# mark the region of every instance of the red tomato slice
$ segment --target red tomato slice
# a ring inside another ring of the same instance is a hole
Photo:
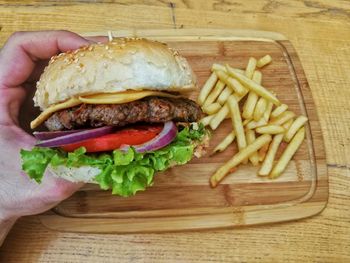
[[[120,148],[120,146],[124,144],[129,145],[135,145],[142,144],[154,138],[160,133],[163,128],[162,126],[140,126],[131,128],[127,128],[116,132],[111,134],[104,135],[99,137],[61,146],[61,148],[67,152],[71,152],[81,147],[85,147],[88,152],[95,152],[108,151]]]

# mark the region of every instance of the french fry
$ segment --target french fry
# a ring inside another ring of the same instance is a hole
[[[234,68],[235,71],[241,74],[245,74],[245,70],[240,69],[238,68]]]
[[[254,110],[256,106],[257,100],[258,102],[258,96],[255,92],[251,91],[250,91],[248,95],[247,99],[244,104],[243,106],[242,117],[246,119],[252,119],[253,117]]]
[[[270,114],[273,106],[272,102],[268,102],[267,105],[266,111],[264,112],[263,116],[258,122],[254,121],[254,120],[250,122],[246,125],[246,129],[255,129],[255,128],[263,126],[267,124],[269,120]]]
[[[232,87],[237,94],[240,95],[246,94],[246,88],[244,87],[243,86],[239,81],[233,78],[230,78],[230,81],[232,85]]]
[[[227,71],[226,67],[220,64],[214,63],[211,68],[211,71],[216,71],[220,70],[222,71],[227,72]],[[234,68],[234,70],[242,74],[245,74],[245,70],[239,69],[238,68]]]
[[[272,118],[276,118],[277,117],[288,109],[288,105],[285,104],[281,104],[281,105],[277,107],[272,111],[271,116]]]
[[[216,149],[214,149],[212,154],[219,152],[221,152],[225,150],[234,140],[235,139],[235,135],[234,131],[232,131],[214,148]]]
[[[272,102],[267,102],[267,105],[266,110],[263,115],[263,119],[267,122],[269,122],[270,116],[272,110],[273,104]]]
[[[219,96],[222,91],[225,87],[225,85],[222,81],[218,80],[215,86],[206,99],[203,105],[205,106],[214,103],[214,102]]]
[[[241,69],[237,68],[234,68],[235,71],[241,74],[245,74],[245,71]]]
[[[238,102],[239,102],[248,94],[249,90],[247,88],[246,91],[243,95],[235,94],[233,94],[237,101]]]
[[[253,91],[250,91],[248,95],[247,99],[243,107],[243,112],[242,114],[243,118],[248,119],[252,119],[253,117],[254,110],[256,106],[256,104],[258,100],[259,99],[257,94]],[[253,78],[252,78],[256,83],[261,84],[262,78],[262,73],[259,71],[254,71]]]
[[[223,71],[218,70],[220,71],[215,71],[215,72],[220,80],[223,82],[235,92],[240,95],[244,94],[245,90],[246,90],[242,85],[242,84],[235,79],[231,77],[226,73]]]
[[[257,93],[259,96],[263,97],[274,104],[278,106],[281,104],[281,103],[274,94],[259,84],[252,80],[248,78],[244,75],[237,72],[238,71],[231,70],[233,71],[228,70],[228,74],[233,77],[240,81],[245,87],[250,89]]]
[[[261,97],[260,97],[256,104],[253,115],[253,119],[256,121],[259,121],[263,115],[266,110],[267,106],[267,100],[265,98]]]
[[[262,75],[260,71],[255,71],[253,76],[253,80],[258,83],[260,84],[262,79]],[[246,89],[245,93],[241,95],[237,94],[234,94],[235,97],[238,102],[242,99],[248,94],[249,90],[250,89]],[[244,72],[245,71],[241,72],[239,70],[239,69],[232,68],[228,65],[226,64],[228,71],[235,71],[242,74],[243,76]],[[271,109],[273,105],[271,102]]]
[[[220,64],[216,63],[214,63],[211,68],[211,71],[222,71],[226,72],[226,67]]]
[[[248,145],[254,142],[256,138],[255,136],[255,132],[252,130],[246,130],[246,137],[247,143]],[[255,166],[257,166],[259,163],[259,157],[257,152],[254,152],[249,158],[250,162]]]
[[[250,57],[245,71],[245,75],[250,79],[254,78],[253,77],[254,72],[256,67],[257,61],[255,58],[251,57]]]
[[[292,158],[293,156],[301,145],[305,137],[305,128],[303,127],[298,131],[290,142],[285,149],[280,158],[274,166],[269,176],[270,179],[274,179],[280,176],[285,169]]]
[[[247,89],[245,93],[246,94],[241,95],[237,94],[233,94],[235,98],[237,101],[238,102],[240,102],[241,98],[242,99],[248,94],[249,90]]]
[[[259,158],[259,162],[261,162],[265,159],[267,152],[269,148],[269,143],[268,143],[262,147],[261,146],[261,150],[260,148],[258,152]]]
[[[213,117],[210,121],[209,125],[211,128],[211,129],[215,130],[226,117],[229,113],[229,108],[227,104],[227,102]]]
[[[221,167],[211,176],[210,181],[212,187],[216,187],[221,180],[226,176],[230,170],[231,169],[235,167],[243,161],[247,159],[252,154],[258,150],[264,145],[270,142],[272,138],[271,135],[265,134],[259,137],[251,144],[241,150],[236,154],[225,164]]]
[[[284,137],[284,139],[286,142],[290,142],[293,137],[302,126],[307,122],[308,118],[304,116],[299,116],[299,117],[295,119],[295,120],[291,125],[287,131]]]
[[[211,120],[214,116],[215,115],[209,115],[203,118],[198,122],[202,123],[204,126],[208,126]]]
[[[226,66],[227,72],[234,71],[243,75],[245,74],[245,71],[238,69],[230,67],[227,63],[225,66]],[[238,103],[241,99],[242,99],[248,94],[249,90],[250,89],[245,88],[245,92],[244,93],[240,95],[241,94],[234,94],[235,97]]]
[[[203,110],[206,114],[211,115],[216,113],[221,109],[222,105],[216,102],[206,106],[206,104],[203,108]]]
[[[262,118],[257,122],[253,120],[251,121],[247,124],[245,126],[246,129],[257,129],[255,128],[263,126],[267,124],[267,121],[263,118]]]
[[[235,91],[238,95],[242,95],[246,94],[247,90],[239,81],[233,78],[231,78],[231,80],[233,87]]]
[[[263,126],[256,128],[256,132],[262,134],[275,134],[284,133],[285,131],[285,130],[282,126],[276,125],[266,125],[264,126]]]
[[[293,118],[295,117],[295,114],[293,112],[289,111],[285,111],[285,112],[281,114],[276,118],[271,120],[270,123],[270,124],[281,125]]]
[[[257,84],[261,85],[262,79],[262,73],[260,71],[256,70],[255,70],[253,75],[252,80],[256,82]]]
[[[218,79],[217,75],[213,72],[208,79],[202,88],[199,94],[197,101],[200,106],[204,104],[205,101],[211,90],[212,90]]]
[[[227,87],[226,86],[219,96],[217,100],[217,102],[221,104],[222,105],[224,105],[226,102],[229,96],[232,94],[233,90],[231,88]]]
[[[285,122],[282,126],[286,131],[289,129],[293,122],[293,119],[288,120],[290,121]]]
[[[274,162],[275,157],[280,144],[281,143],[283,138],[283,134],[278,134],[274,136],[271,143],[269,147],[265,158],[258,172],[258,175],[261,176],[268,176],[272,169]]]
[[[227,64],[225,64],[226,70],[226,71],[230,76],[229,72],[235,71],[236,72],[243,75],[245,74],[245,70],[240,69],[236,68],[234,68],[230,66]]]
[[[213,64],[211,69],[213,73],[208,79],[199,95],[198,101],[203,111],[209,115],[199,121],[206,126],[210,126],[213,130],[217,129],[223,120],[231,118],[233,129],[214,149],[212,154],[224,151],[236,138],[238,147],[238,152],[226,163],[215,172],[210,179],[210,183],[212,187],[216,187],[221,180],[228,174],[232,174],[237,170],[237,166],[242,163],[247,163],[248,159],[255,166],[262,162],[262,165],[258,171],[258,176],[267,176],[270,178],[275,178],[281,175],[305,138],[305,129],[304,125],[307,120],[306,116],[300,116],[295,119],[295,114],[289,110],[287,105],[280,102],[276,96],[276,93],[267,89],[261,85],[262,79],[262,73],[256,68],[261,68],[272,61],[271,56],[267,55],[257,60],[251,57],[245,70],[230,67],[229,65]],[[289,143],[282,154],[278,161],[275,160],[278,149],[283,139]],[[241,112],[238,102],[248,95]],[[262,134],[256,139],[256,133]],[[277,107],[273,110],[274,105]]]
[[[242,122],[243,126],[246,126],[250,121],[251,123],[251,119],[246,119]]]
[[[237,139],[237,143],[239,151],[240,150],[246,147],[247,145],[244,131],[241,117],[240,112],[239,106],[236,100],[233,96],[230,96],[227,101],[228,105],[231,115],[233,128],[235,132]]]
[[[270,55],[265,55],[264,57],[260,58],[257,62],[256,66],[259,68],[261,68],[268,64],[272,61],[272,59]]]

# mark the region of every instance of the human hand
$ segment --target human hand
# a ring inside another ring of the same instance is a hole
[[[0,177],[1,181],[0,186],[0,221],[16,220],[20,216],[36,214],[49,209],[62,200],[68,197],[83,185],[66,181],[67,180],[56,178],[47,171],[40,185],[33,181],[21,170],[20,148],[29,149],[33,147],[36,141],[32,136],[24,132],[18,125],[18,116],[21,105],[28,91],[25,88],[28,82],[37,79],[42,69],[43,61],[46,61],[52,56],[65,51],[76,49],[84,45],[88,45],[92,41],[84,38],[74,33],[66,31],[43,31],[39,32],[21,32],[13,34],[4,45],[0,52]],[[100,40],[104,38],[96,38]]]

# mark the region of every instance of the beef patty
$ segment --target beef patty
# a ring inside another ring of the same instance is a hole
[[[82,104],[78,106],[56,112],[45,122],[45,124],[49,130],[53,131],[78,128],[91,127],[98,127],[107,125],[118,126],[120,127],[125,125],[139,122],[156,123],[162,123],[172,120],[182,122],[195,122],[200,118],[201,112],[200,108],[194,101],[184,98],[172,99],[174,98],[154,97],[148,97],[141,100],[131,102],[122,104],[101,104],[97,105],[91,104]]]

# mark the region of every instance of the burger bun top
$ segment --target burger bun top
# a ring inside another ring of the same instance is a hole
[[[52,57],[48,65],[45,69],[40,79],[37,83],[37,89],[34,98],[35,105],[40,107],[42,111],[54,104],[62,102],[72,97],[92,94],[121,92],[129,90],[152,90],[182,92],[193,90],[196,85],[195,77],[186,59],[163,43],[137,38],[118,38],[106,43],[99,43],[86,46],[71,52],[62,53],[57,56]]]

